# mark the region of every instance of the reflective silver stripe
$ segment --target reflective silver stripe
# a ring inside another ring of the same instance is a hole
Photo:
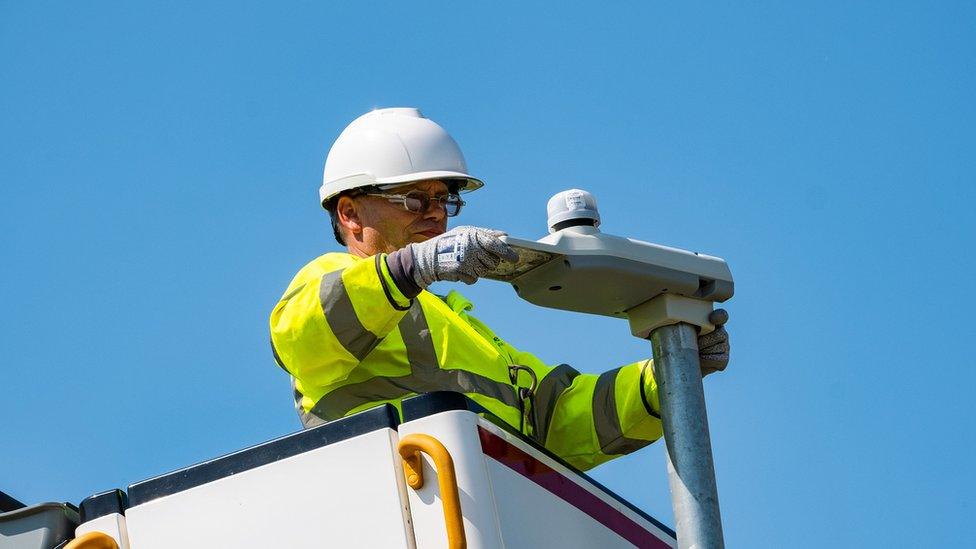
[[[429,327],[424,314],[423,309],[419,301],[415,301],[398,326],[402,338],[407,352],[408,361],[412,369],[412,375],[416,376],[423,373],[437,370],[439,365]]]
[[[305,287],[307,283],[302,284],[290,292],[289,292],[280,299],[280,301],[288,301],[298,293]]]
[[[579,375],[578,371],[566,364],[560,364],[548,373],[540,382],[534,394],[533,408],[536,429],[533,437],[540,443],[544,445],[554,411],[559,398],[567,388],[571,386],[574,379]]]
[[[379,338],[364,327],[356,315],[353,305],[342,280],[342,269],[328,273],[321,278],[319,295],[323,312],[329,325],[340,344],[354,356],[357,360],[362,361],[379,343]]]
[[[326,394],[317,401],[310,413],[327,420],[333,420],[343,417],[351,410],[366,403],[374,403],[406,397],[416,392],[412,386],[413,375],[394,377],[375,377],[365,381],[340,387]]]
[[[648,445],[652,441],[628,438],[623,435],[617,412],[615,397],[615,378],[619,372],[619,368],[605,372],[598,377],[594,390],[592,408],[595,429],[601,449],[606,454],[625,454],[630,453]]]
[[[516,409],[519,403],[513,385],[496,381],[484,376],[465,370],[456,369],[450,370],[439,369],[429,384],[429,388],[423,390],[427,392],[437,390],[442,390],[466,393],[474,393],[490,397]]]
[[[295,377],[291,377],[291,383],[295,404],[295,408],[299,416],[299,418],[304,428],[309,428],[326,422],[323,419],[304,411],[302,407],[302,402],[303,394],[297,389]]]
[[[310,428],[326,423],[327,421],[319,417],[303,411],[299,412],[300,419],[304,428]]]
[[[286,372],[289,372],[280,357],[278,353],[274,344],[273,339],[270,341],[274,359],[279,367]]]
[[[511,407],[517,408],[519,404],[514,387],[510,383],[499,382],[485,376],[463,369],[447,369],[439,366],[429,327],[419,302],[416,302],[399,325],[412,369],[412,375],[416,379],[415,392],[420,393],[440,390],[479,394],[493,398]]]
[[[518,407],[518,402],[513,385],[496,381],[482,375],[465,370],[440,368],[428,325],[419,301],[415,302],[398,326],[406,348],[411,374],[403,376],[375,377],[365,381],[340,387],[321,397],[310,412],[319,417],[329,420],[344,416],[353,409],[367,403],[398,399],[415,394],[440,390],[480,394],[496,399],[511,407]]]

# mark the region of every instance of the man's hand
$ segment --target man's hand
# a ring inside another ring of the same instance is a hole
[[[717,371],[724,371],[728,364],[730,355],[729,336],[723,325],[729,320],[729,314],[723,309],[716,309],[710,313],[708,320],[717,327],[714,331],[698,337],[699,356],[701,367],[702,377]]]
[[[411,244],[407,247],[413,254],[413,279],[419,287],[425,288],[435,281],[461,281],[467,284],[472,284],[480,277],[494,270],[502,259],[514,262],[518,260],[518,254],[498,237],[507,234],[501,231],[467,226],[461,226],[424,242]]]

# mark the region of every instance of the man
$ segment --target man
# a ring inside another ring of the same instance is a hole
[[[473,283],[505,260],[516,261],[516,253],[499,238],[504,232],[463,226],[447,232],[447,218],[458,215],[465,203],[459,194],[479,189],[484,183],[470,175],[458,145],[442,128],[413,109],[377,109],[353,121],[338,138],[327,157],[319,200],[330,215],[335,236],[349,253],[327,253],[302,268],[274,309],[270,321],[272,345],[277,363],[292,375],[297,409],[306,428],[387,402],[397,404],[405,397],[438,390],[460,391],[579,469],[585,470],[614,457],[635,451],[662,436],[657,389],[649,359],[595,375],[581,374],[568,365],[549,366],[532,354],[515,349],[472,315],[473,304],[455,290],[440,298],[425,289],[436,280]],[[703,372],[725,369],[728,359],[728,339],[724,328],[700,338]]]

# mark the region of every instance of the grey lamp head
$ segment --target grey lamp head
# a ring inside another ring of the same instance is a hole
[[[536,242],[506,236],[502,238],[520,254],[517,263],[503,262],[485,277],[510,283],[521,298],[544,307],[629,319],[628,312],[660,295],[669,294],[702,302],[705,317],[711,309],[711,303],[724,301],[732,297],[734,290],[732,275],[725,261],[716,257],[603,233],[596,228],[600,221],[595,198],[590,193],[575,188],[555,194],[547,204],[549,234]]]

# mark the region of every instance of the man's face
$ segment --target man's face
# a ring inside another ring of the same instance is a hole
[[[416,213],[406,210],[402,204],[390,202],[387,198],[372,196],[358,196],[354,198],[362,229],[361,238],[356,240],[347,239],[350,248],[370,255],[382,252],[389,253],[412,243],[423,242],[446,231],[447,217],[443,206],[434,201],[425,212]],[[412,190],[422,190],[435,198],[448,194],[448,187],[444,182],[437,180],[428,180],[382,191],[386,194],[402,195]]]

